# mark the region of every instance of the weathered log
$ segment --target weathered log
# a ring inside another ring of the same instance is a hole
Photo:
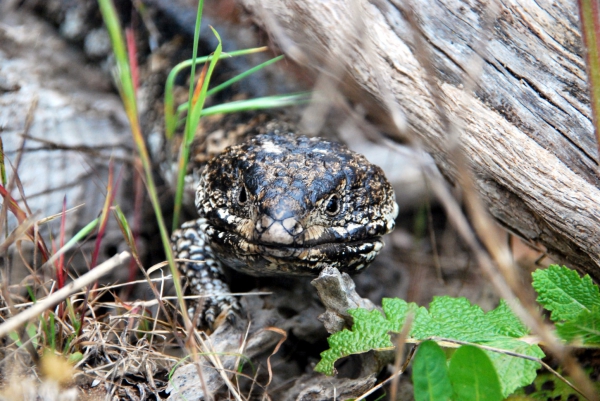
[[[344,77],[353,89],[353,100],[370,99],[368,108],[374,116],[390,115],[385,101],[392,99],[405,114],[407,125],[432,155],[441,171],[451,179],[456,176],[444,126],[431,95],[432,88],[420,44],[427,46],[435,73],[436,89],[450,117],[461,126],[460,143],[475,174],[477,187],[493,216],[504,226],[527,240],[545,245],[550,253],[600,279],[600,198],[597,149],[588,98],[585,67],[576,6],[576,2],[561,0],[551,2],[520,0],[497,2],[495,11],[483,2],[464,0],[416,1],[384,0],[378,1],[312,0],[240,0],[243,4],[291,57],[315,69],[334,61],[343,69]],[[476,50],[481,56],[482,66],[477,74],[478,86],[474,92],[465,88],[463,76],[477,61]],[[411,9],[423,36],[421,40],[410,21]]]

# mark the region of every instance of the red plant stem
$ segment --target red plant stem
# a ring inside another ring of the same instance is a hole
[[[139,81],[139,70],[137,60],[137,49],[136,47],[134,30],[130,27],[125,29],[126,37],[127,51],[131,73],[132,81],[134,89],[134,92],[137,96]]]
[[[138,156],[135,160],[134,176],[135,184],[134,189],[135,193],[134,200],[133,223],[132,231],[133,239],[137,249],[139,249],[138,244],[139,235],[141,230],[142,218],[142,212],[144,193],[144,185],[141,173],[142,169],[141,161]],[[129,266],[129,272],[128,281],[130,282],[134,281],[137,273],[137,263],[136,258],[131,258]],[[126,293],[127,297],[133,289],[133,285],[129,285]]]

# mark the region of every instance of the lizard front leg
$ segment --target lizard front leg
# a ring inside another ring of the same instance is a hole
[[[197,301],[193,301],[188,308],[189,317],[194,317],[199,307],[200,318],[198,320],[198,326],[207,326],[213,328],[218,317],[222,314],[226,314],[228,319],[233,320],[241,311],[238,300],[230,294],[229,286],[226,282],[222,264],[215,256],[208,243],[205,231],[207,225],[204,217],[196,220],[184,223],[181,228],[173,233],[171,239],[172,247],[176,258],[189,260],[177,262],[178,268],[182,276],[183,285],[187,284],[189,291],[192,295],[199,295],[203,297]]]

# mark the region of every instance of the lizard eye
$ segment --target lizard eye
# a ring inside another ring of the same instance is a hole
[[[238,202],[241,206],[242,205],[246,203],[248,199],[247,192],[245,186],[242,186],[238,194]]]
[[[334,193],[329,199],[326,204],[325,211],[328,215],[333,216],[337,215],[340,212],[341,208],[340,203],[340,199],[338,195]]]

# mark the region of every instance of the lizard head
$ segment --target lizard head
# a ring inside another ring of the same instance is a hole
[[[370,163],[362,156],[337,143],[291,134],[267,134],[254,137],[246,143],[230,147],[209,162],[202,174],[196,197],[196,206],[200,214],[207,222],[206,233],[215,254],[228,265],[246,273],[257,275],[287,274],[304,275],[316,275],[325,266],[330,265],[347,272],[359,272],[368,265],[383,247],[382,236],[393,230],[398,210],[393,190],[380,168]]]

